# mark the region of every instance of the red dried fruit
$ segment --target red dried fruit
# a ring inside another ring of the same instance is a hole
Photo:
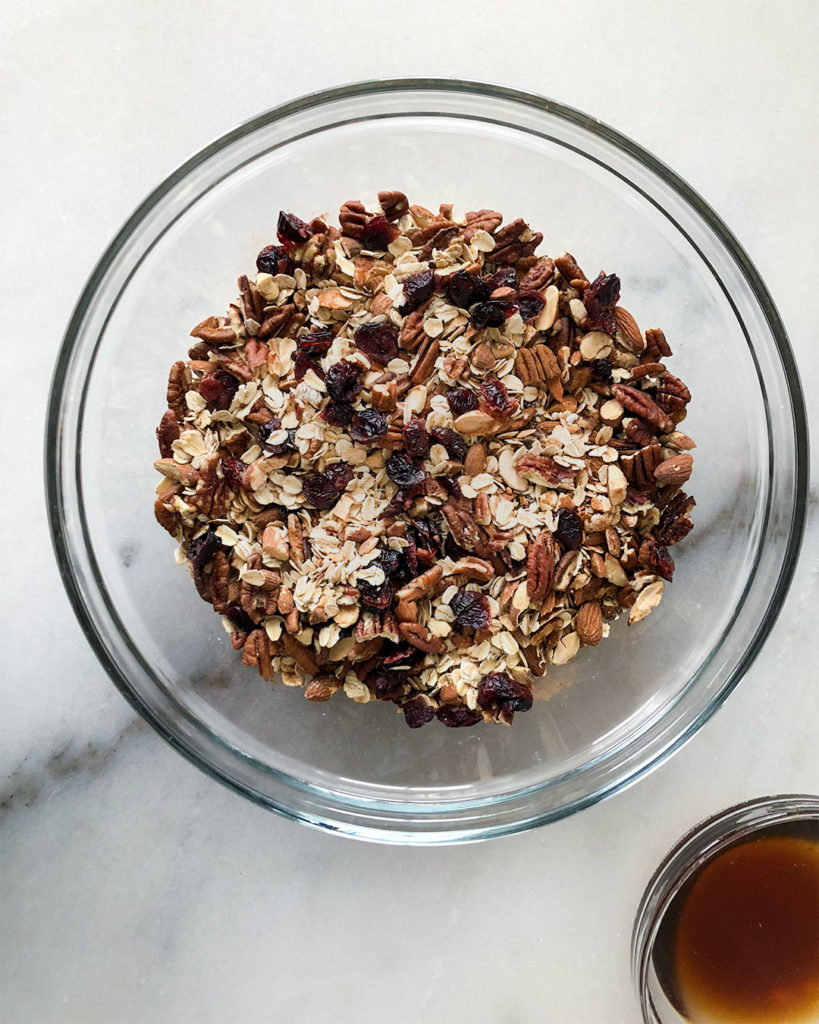
[[[277,224],[277,236],[280,242],[287,243],[301,244],[309,239],[313,233],[306,223],[291,213],[280,211]]]
[[[430,519],[412,519],[406,535],[408,540],[414,540],[418,561],[431,565],[441,552],[443,540],[442,534],[437,524]]]
[[[488,300],[490,291],[483,279],[465,270],[461,270],[447,279],[447,293],[450,303],[462,309],[467,310],[474,304]]]
[[[199,388],[200,393],[207,403],[216,410],[223,410],[228,409],[239,386],[239,381],[231,374],[223,370],[217,370],[214,374],[205,377],[200,381]]]
[[[586,328],[598,330],[613,335],[616,330],[615,308],[620,296],[620,280],[616,274],[605,275],[601,272],[598,276],[585,290],[583,294],[583,303],[587,312]]]
[[[435,716],[435,709],[423,697],[419,696],[407,702],[402,708],[407,725],[412,729],[419,728],[431,721]]]
[[[469,708],[463,705],[443,705],[436,710],[435,714],[438,720],[448,727],[453,728],[474,726],[483,720],[480,712]]]
[[[327,354],[334,340],[335,336],[332,330],[326,327],[322,327],[296,338],[297,349],[310,359],[316,359]]]
[[[364,248],[368,250],[383,251],[387,249],[389,245],[399,234],[399,229],[384,216],[374,216],[362,227],[361,241]]]
[[[354,410],[352,404],[341,402],[329,402],[321,414],[323,419],[332,426],[339,427],[346,427],[350,425],[354,414]]]
[[[506,319],[506,304],[498,301],[490,300],[475,305],[470,312],[472,322],[476,328],[497,327],[504,326]]]
[[[384,366],[398,354],[398,340],[399,332],[397,327],[389,323],[365,323],[355,331],[354,340],[360,351],[364,353],[374,364]]]
[[[243,476],[247,466],[239,459],[232,457],[225,457],[221,459],[220,464],[223,476],[228,485],[233,491],[238,492],[242,485]]]
[[[498,378],[493,376],[484,380],[481,385],[481,390],[488,413],[496,419],[505,419],[511,417],[518,410],[518,403],[509,396],[506,387]]]
[[[348,403],[352,402],[360,392],[362,387],[361,380],[363,369],[359,364],[346,361],[341,361],[332,365],[327,372],[326,379],[327,392],[334,401]]]
[[[225,615],[236,628],[238,631],[249,633],[256,629],[256,625],[239,605],[230,605],[225,611]]]
[[[468,446],[464,439],[454,430],[450,428],[434,428],[431,433],[432,439],[443,446],[452,459],[459,462],[463,462],[466,457],[468,450]]]
[[[503,672],[494,672],[484,676],[478,686],[478,703],[484,709],[496,707],[502,710],[519,711],[525,712],[531,709],[533,701],[531,689],[523,684],[515,681]]]
[[[342,492],[353,478],[354,472],[352,466],[343,462],[336,462],[326,468],[323,475],[331,482],[338,492]]]
[[[481,592],[468,590],[461,588],[451,600],[450,605],[458,623],[463,627],[477,630],[488,629],[491,624],[492,618],[488,599]]]
[[[447,401],[454,416],[459,416],[467,412],[472,411],[478,408],[479,403],[477,395],[473,392],[467,389],[456,388],[448,391],[446,394]]]
[[[359,599],[362,606],[375,610],[386,610],[391,606],[394,596],[394,591],[392,586],[389,582],[379,585],[370,584],[365,581],[359,581],[357,585],[359,592]]]
[[[379,440],[387,433],[388,425],[387,418],[384,413],[374,409],[369,408],[353,415],[350,433],[352,440],[361,443],[369,443]]]
[[[324,510],[332,508],[336,503],[353,476],[353,468],[344,463],[335,463],[323,472],[305,477],[303,481],[303,492],[307,502],[317,508]]]
[[[612,366],[608,359],[595,359],[591,365],[591,380],[598,383],[611,383],[613,378],[612,371]]]
[[[399,674],[385,669],[366,676],[366,683],[377,700],[391,700],[400,693],[404,678]]]
[[[413,417],[403,428],[403,438],[405,450],[411,459],[422,460],[429,454],[430,446],[430,437],[423,420],[418,417]]]
[[[414,464],[402,453],[396,453],[389,458],[386,463],[387,474],[396,485],[401,488],[408,488],[420,485],[427,478],[424,470]]]
[[[543,298],[536,292],[521,292],[518,297],[517,303],[519,312],[522,319],[526,322],[533,320],[541,311],[545,303]]]
[[[638,561],[640,565],[653,571],[669,582],[672,581],[675,567],[675,562],[665,546],[657,541],[650,533],[643,540],[638,553]]]
[[[197,569],[202,569],[213,557],[216,552],[222,548],[221,542],[216,535],[214,527],[209,527],[205,533],[189,542],[186,549],[186,556],[189,562]]]
[[[296,446],[295,440],[296,428],[287,428],[287,437],[284,441],[270,442],[270,436],[281,429],[281,420],[274,418],[259,427],[258,438],[267,455],[276,456],[295,450]]]
[[[485,281],[489,294],[495,290],[504,287],[517,288],[517,276],[514,268],[510,266],[499,268],[491,277],[486,278]]]
[[[405,315],[420,306],[432,296],[436,285],[436,276],[433,270],[427,270],[411,275],[405,280],[403,289],[405,302],[402,308]]]
[[[557,526],[554,532],[554,537],[568,550],[578,550],[582,544],[584,535],[582,522],[577,514],[573,510],[563,508],[559,510]]]
[[[301,381],[310,369],[322,379],[326,376],[320,365],[310,357],[301,352],[296,352],[294,355],[294,375],[297,381]]]
[[[283,247],[270,245],[263,248],[257,256],[256,265],[258,271],[273,275],[280,274],[291,274],[294,268],[294,264]]]

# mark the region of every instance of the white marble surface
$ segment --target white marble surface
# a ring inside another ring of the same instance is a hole
[[[3,291],[5,364],[2,547],[2,973],[0,1017],[4,1022],[393,1022],[628,1024],[638,1019],[628,969],[629,928],[643,886],[665,849],[694,821],[734,801],[764,793],[819,789],[818,723],[815,674],[817,582],[816,495],[799,569],[783,613],[762,654],[725,707],[678,755],[626,792],[559,824],[492,844],[430,851],[371,846],[318,834],[261,811],[204,777],[143,726],[103,674],[74,621],[54,566],[45,519],[40,456],[48,375],[72,304],[102,248],[142,196],[188,154],[256,111],[317,88],[362,78],[425,74],[482,78],[553,96],[586,110],[638,140],[689,179],[735,230],[766,279],[793,339],[809,401],[817,399],[815,239],[819,174],[814,116],[819,92],[814,62],[819,8],[813,1],[588,2],[578,7],[540,2],[319,3],[69,0],[48,4],[7,0],[1,9]]]

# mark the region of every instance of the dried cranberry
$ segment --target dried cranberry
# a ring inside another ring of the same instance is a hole
[[[350,425],[354,414],[354,410],[351,404],[343,402],[330,402],[325,408],[322,413],[322,417],[329,425],[337,427],[346,427]]]
[[[530,688],[513,680],[504,672],[494,672],[486,675],[482,678],[478,686],[478,703],[483,708],[495,707],[506,710],[517,711],[527,711],[531,709],[533,700]]]
[[[298,350],[311,359],[315,359],[327,354],[334,340],[335,336],[332,330],[326,327],[321,327],[297,338],[296,342]]]
[[[405,488],[417,486],[427,478],[424,470],[414,464],[402,453],[396,453],[389,458],[386,463],[387,474],[398,487]]]
[[[430,438],[423,420],[414,416],[403,428],[403,437],[405,450],[412,459],[422,460],[429,454],[430,444]]]
[[[438,478],[441,484],[449,494],[457,498],[463,498],[463,494],[458,479],[455,477],[442,476]]]
[[[587,321],[586,326],[590,329],[600,330],[613,335],[616,329],[616,322],[614,311],[620,296],[620,280],[616,274],[605,275],[601,272],[583,293],[583,303],[587,312]]]
[[[483,720],[480,712],[469,708],[463,705],[442,705],[436,710],[435,714],[438,720],[448,727],[453,728],[474,726]]]
[[[491,416],[497,419],[504,419],[514,414],[518,407],[517,402],[509,397],[506,387],[497,377],[489,377],[482,382],[481,389],[487,410]]]
[[[325,377],[325,373],[319,364],[302,352],[299,351],[294,354],[294,375],[297,381],[301,381],[310,369],[322,379]]]
[[[231,605],[226,609],[225,614],[232,624],[240,631],[250,633],[257,627],[244,610],[238,605]]]
[[[510,266],[499,268],[491,277],[485,279],[488,292],[490,293],[499,288],[517,288],[517,276],[514,268]]]
[[[281,421],[274,418],[259,427],[258,436],[259,442],[265,450],[266,454],[273,456],[281,455],[294,450],[296,446],[295,438],[296,434],[296,428],[287,428],[287,437],[284,441],[270,442],[270,436],[281,429]]]
[[[640,565],[655,572],[668,582],[672,581],[675,567],[675,562],[665,546],[657,541],[650,533],[643,540],[638,553],[638,560]]]
[[[432,439],[437,443],[443,445],[449,455],[454,461],[463,462],[468,451],[468,447],[461,435],[451,428],[434,428],[431,432]]]
[[[517,302],[520,315],[523,320],[527,322],[532,320],[542,311],[544,304],[544,300],[537,292],[521,292],[518,297]]]
[[[223,476],[229,487],[235,491],[239,491],[242,485],[244,473],[247,467],[241,460],[233,457],[225,457],[221,459],[220,464]]]
[[[305,222],[293,214],[280,211],[277,226],[277,236],[280,242],[300,244],[308,240],[313,233]]]
[[[323,475],[329,480],[338,492],[343,492],[352,479],[354,474],[352,466],[343,462],[336,462],[326,468]]]
[[[387,418],[384,413],[375,409],[369,408],[353,415],[350,433],[352,440],[361,443],[369,443],[379,440],[387,433],[388,423]]]
[[[467,309],[475,303],[486,301],[489,297],[490,291],[483,279],[465,270],[461,270],[447,279],[447,293],[450,303],[462,309]]]
[[[435,710],[421,695],[407,702],[403,707],[403,711],[407,725],[412,729],[419,728],[431,721],[435,716]]]
[[[388,653],[379,655],[379,661],[382,666],[389,667],[395,671],[408,671],[416,661],[422,660],[425,656],[423,652],[408,644],[390,644]]]
[[[278,246],[269,245],[263,248],[257,256],[256,267],[259,272],[275,275],[280,273],[289,275],[293,269],[293,264],[285,249]]]
[[[459,416],[467,412],[477,409],[479,404],[478,399],[474,392],[467,389],[457,388],[448,391],[446,394],[447,401],[454,416]]]
[[[488,599],[480,592],[461,589],[454,595],[450,603],[452,610],[459,624],[463,627],[479,630],[490,628],[492,619]]]
[[[200,394],[211,407],[217,410],[223,410],[228,409],[239,386],[239,382],[236,377],[224,370],[217,370],[214,374],[205,377],[200,381],[199,388]]]
[[[399,694],[403,685],[403,678],[400,674],[386,670],[382,670],[367,676],[366,683],[377,700],[390,700]]]
[[[403,307],[404,313],[409,312],[419,307],[431,297],[435,289],[436,281],[436,276],[433,270],[425,270],[409,276],[405,281],[403,290],[405,302]]]
[[[351,403],[361,391],[362,367],[358,364],[347,361],[341,361],[332,365],[326,373],[326,385],[328,393],[335,402]]]
[[[391,242],[399,235],[399,229],[384,216],[375,216],[366,223],[362,230],[361,242],[364,248],[369,250],[382,251],[386,250]]]
[[[197,569],[202,569],[212,558],[217,551],[221,549],[221,542],[217,536],[214,527],[210,527],[206,532],[188,543],[186,550],[186,556],[189,562]]]
[[[443,541],[441,532],[436,523],[428,519],[412,519],[407,534],[407,538],[414,541],[416,547],[418,559],[423,562],[431,563],[440,553]]]
[[[583,543],[583,526],[580,517],[572,509],[560,508],[558,515],[558,522],[553,536],[568,550],[578,550]]]
[[[381,585],[376,585],[370,584],[365,581],[358,581],[358,585],[360,603],[365,607],[375,610],[386,610],[391,606],[394,596],[393,586],[387,582]]]
[[[378,558],[372,563],[380,567],[384,573],[386,577],[391,577],[397,574],[401,568],[402,559],[400,553],[389,548],[381,549],[381,551]]]
[[[344,463],[335,463],[322,473],[314,474],[305,477],[303,481],[303,492],[307,502],[317,508],[325,510],[333,507],[351,479],[353,475],[352,467]]]
[[[398,328],[389,323],[364,323],[355,332],[354,339],[357,346],[373,363],[384,366],[398,354]]]
[[[387,518],[395,516],[407,511],[413,504],[416,498],[415,488],[399,488],[396,493],[386,507],[380,518]]]
[[[480,303],[473,307],[469,314],[476,328],[497,327],[504,326],[506,319],[506,304],[498,301],[492,300]]]
[[[591,365],[591,380],[598,383],[610,383],[612,380],[612,366],[608,359],[595,359]]]

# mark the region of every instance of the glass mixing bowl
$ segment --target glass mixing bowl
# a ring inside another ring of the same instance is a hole
[[[712,210],[667,167],[613,130],[558,103],[496,87],[451,81],[397,81],[356,85],[307,97],[260,116],[216,141],[172,174],[131,216],[96,267],[70,322],[56,368],[47,429],[47,488],[54,543],[65,584],[85,633],[115,684],[153,727],[198,766],[252,800],[300,821],[362,838],[430,845],[495,836],[559,818],[622,788],[678,748],[723,702],[758,652],[780,608],[794,567],[804,520],[807,442],[803,402],[791,351],[772,300],[746,254]],[[347,198],[371,198],[379,188],[398,188],[425,206],[453,200],[460,210],[491,207],[544,231],[543,252],[571,251],[586,268],[619,273],[625,303],[643,326],[662,326],[676,351],[671,369],[686,381],[694,396],[685,428],[700,444],[689,490],[696,496],[695,531],[675,550],[678,571],[659,608],[640,626],[616,625],[610,640],[551,670],[531,713],[517,716],[512,729],[488,726],[458,731],[433,726],[411,733],[390,703],[361,707],[339,695],[326,705],[309,704],[299,691],[270,686],[241,664],[212,610],[199,599],[187,572],[174,563],[173,543],[153,519],[155,427],[164,409],[167,368],[188,350],[190,327],[234,299],[237,274],[253,269],[256,251],[273,240],[279,207],[307,216],[337,209]]]

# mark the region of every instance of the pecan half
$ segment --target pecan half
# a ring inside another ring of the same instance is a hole
[[[667,433],[673,430],[674,424],[668,416],[654,401],[648,394],[635,388],[623,385],[613,385],[612,393],[625,409],[641,419],[647,426],[652,427],[661,434]]]
[[[156,435],[160,453],[163,458],[172,458],[173,454],[172,442],[178,439],[180,435],[180,427],[173,409],[168,409],[164,414],[156,430]]]
[[[519,457],[515,464],[518,473],[525,477],[539,481],[550,487],[565,488],[573,488],[574,472],[569,468],[561,466],[548,456],[527,455]]]
[[[440,344],[437,338],[425,337],[418,350],[416,360],[410,373],[410,379],[413,384],[421,383],[429,379],[440,351]]]
[[[501,228],[495,236],[496,246],[491,255],[492,262],[497,265],[510,265],[515,263],[521,258],[533,255],[536,248],[542,241],[543,237],[541,233],[532,233],[530,228],[522,219],[518,218]]]
[[[436,564],[406,585],[397,591],[396,597],[401,601],[415,601],[432,593],[443,576],[443,566]]]
[[[503,216],[498,212],[486,209],[477,211],[473,211],[467,212],[465,216],[466,226],[463,232],[463,236],[466,241],[470,242],[476,233],[482,230],[492,235],[503,222]]]
[[[670,546],[681,540],[689,533],[693,526],[689,513],[696,503],[694,498],[679,492],[673,496],[661,513],[659,523],[654,532],[656,539],[666,546]]]
[[[467,551],[473,552],[482,558],[491,555],[492,551],[487,544],[484,529],[477,523],[469,512],[455,507],[450,502],[442,506],[442,512],[455,542],[462,548]]]
[[[393,221],[398,219],[408,212],[409,206],[408,198],[403,192],[395,190],[383,190],[378,192],[377,197],[383,212],[387,219]]]
[[[555,570],[555,543],[552,534],[547,531],[542,533],[530,544],[527,557],[527,592],[531,603],[540,603],[553,586]]]
[[[319,665],[310,649],[301,644],[295,637],[288,633],[284,632],[281,637],[281,643],[285,650],[304,671],[311,675],[315,675],[319,670]]]
[[[522,277],[518,287],[520,292],[533,291],[541,291],[547,287],[553,279],[555,274],[555,263],[550,257],[540,257],[537,261]]]
[[[439,653],[443,646],[442,641],[439,637],[435,636],[424,626],[418,623],[402,622],[398,626],[398,634],[409,644],[426,653]]]
[[[186,364],[182,361],[177,361],[172,366],[169,373],[166,396],[168,405],[178,420],[183,420],[187,410],[185,402],[185,395],[190,382],[190,376]]]

